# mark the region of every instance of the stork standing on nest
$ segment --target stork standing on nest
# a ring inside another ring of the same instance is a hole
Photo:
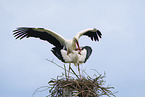
[[[82,49],[80,48],[79,43],[78,41],[81,36],[86,36],[90,37],[92,41],[99,41],[99,37],[100,39],[102,35],[100,31],[95,28],[90,28],[82,31],[76,34],[73,38],[74,39],[66,39],[62,37],[62,36],[58,34],[53,31],[42,28],[25,27],[18,27],[17,29],[13,31],[14,33],[13,32],[14,38],[15,36],[17,40],[19,38],[20,40],[26,37],[27,38],[32,37],[39,38],[43,40],[47,41],[55,46],[55,47],[52,48],[52,50],[57,49],[64,49],[64,47],[67,51],[67,56],[69,53],[73,53],[77,50],[79,50],[80,53]],[[75,61],[74,63],[76,63]]]
[[[86,62],[90,56],[92,52],[92,48],[88,46],[84,46],[86,47],[82,47],[82,49],[80,53],[82,54],[77,53],[79,52],[78,51],[74,51],[71,53],[67,54],[67,51],[63,49],[56,48],[52,50],[53,54],[60,60],[65,63],[69,63],[69,70],[68,75],[69,77],[70,67],[71,63],[74,63],[75,66],[78,66],[79,75],[82,76],[80,74],[80,70],[79,65]]]

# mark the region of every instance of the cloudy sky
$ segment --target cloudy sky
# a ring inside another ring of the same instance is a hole
[[[118,97],[143,97],[145,88],[145,43],[144,45],[145,37],[145,5],[144,7],[145,1],[143,0],[70,0],[15,0],[0,0],[0,23],[1,27],[0,36],[0,78],[0,97],[31,97],[35,89],[42,86],[47,86],[48,81],[52,78],[55,78],[63,72],[63,70],[45,59],[54,60],[57,64],[64,65],[51,52],[52,45],[44,41],[38,39],[32,38],[20,40],[15,40],[12,34],[13,30],[20,26],[39,27],[50,29],[58,33],[64,37],[69,39],[73,37],[76,33],[87,28],[96,28],[100,30],[103,34],[102,39],[98,42],[93,42],[87,37],[82,37],[79,41],[81,46],[89,45],[93,48],[93,52],[91,56],[87,62],[80,67],[87,70],[86,71],[91,77],[95,72],[90,69],[96,69],[100,73],[106,72],[106,85],[114,86],[116,91],[120,91],[115,95]],[[45,92],[38,93],[33,97],[45,97],[48,93],[46,90]],[[76,72],[77,71],[77,67],[72,66]]]

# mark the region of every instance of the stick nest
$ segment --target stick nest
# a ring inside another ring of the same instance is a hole
[[[51,61],[49,62],[51,62],[65,70],[65,73],[61,73],[63,74],[59,76],[58,75],[56,79],[53,78],[48,82],[49,86],[43,86],[36,89],[33,94],[32,97],[38,92],[41,92],[49,89],[49,94],[51,94],[45,97],[99,97],[105,95],[109,97],[113,97],[112,96],[116,97],[117,96],[113,95],[119,91],[113,93],[111,90],[111,89],[115,89],[113,88],[115,87],[105,86],[105,82],[104,78],[106,77],[105,74],[105,72],[103,75],[98,73],[96,70],[95,71],[97,72],[97,76],[95,73],[93,77],[94,78],[90,77],[84,70],[83,73],[88,76],[87,77],[78,75],[74,72],[72,68],[70,66],[70,70],[73,72],[70,72],[74,77],[67,75],[68,70],[66,70],[66,67],[64,63],[64,68],[56,64],[55,62]],[[47,89],[42,89],[45,88]]]
[[[104,73],[104,75],[99,74],[99,76],[96,76],[95,74],[95,78],[91,78],[89,75],[87,78],[83,77],[84,78],[75,79],[71,77],[67,78],[62,76],[65,76],[63,75],[56,78],[58,79],[52,79],[52,80],[48,82],[50,86],[52,86],[50,90],[49,90],[51,97],[99,97],[103,95],[107,95],[108,97],[112,96],[117,97],[113,94],[115,93],[112,93],[110,89],[114,89],[114,87],[109,87],[111,86],[104,87],[105,81],[102,79],[106,77]]]

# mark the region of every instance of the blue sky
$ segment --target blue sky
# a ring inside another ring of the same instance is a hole
[[[61,74],[64,71],[52,63],[46,61],[46,59],[53,60],[58,64],[63,65],[51,52],[52,45],[44,41],[38,39],[32,38],[20,40],[15,40],[12,34],[13,30],[20,26],[42,27],[45,28],[50,29],[58,33],[64,37],[70,39],[78,32],[87,28],[96,28],[100,30],[103,34],[102,39],[98,42],[93,42],[87,37],[82,37],[79,41],[81,46],[89,45],[93,48],[93,52],[91,56],[88,61],[84,64],[82,64],[81,68],[85,69],[88,74],[92,76],[95,72],[89,69],[95,69],[99,72],[102,73],[106,72],[106,85],[114,86],[116,91],[120,91],[115,95],[118,97],[143,97],[145,88],[145,44],[144,46],[145,36],[145,5],[144,7],[145,1],[143,0],[78,0],[74,0],[70,1],[66,0],[22,0],[0,0],[0,21],[1,26],[0,37],[0,55],[0,97],[31,97],[35,89],[42,86],[46,86],[48,81],[52,78],[56,78],[56,76]],[[47,95],[47,91],[41,93],[37,93],[34,97],[44,97]],[[77,67],[72,66],[76,72],[77,71]]]

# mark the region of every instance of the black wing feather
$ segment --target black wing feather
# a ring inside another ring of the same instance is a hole
[[[87,51],[87,53],[84,64],[86,62],[92,53],[92,48],[90,46],[86,46],[81,49],[86,49]]]
[[[82,35],[85,35],[91,38],[92,42],[94,40],[97,41],[95,40],[99,41],[99,37],[100,39],[102,35],[100,31],[95,29],[91,31],[88,31]]]
[[[59,41],[53,36],[45,31],[46,30],[42,31],[44,30],[40,31],[34,29],[36,28],[21,27],[20,27],[13,31],[14,33],[13,32],[14,38],[15,36],[17,40],[18,38],[23,39],[25,36],[27,38],[32,37],[39,38],[43,40],[45,40],[57,47],[62,48],[63,48],[63,47]],[[43,28],[38,28],[41,29],[45,29]]]
[[[61,51],[62,48],[58,48],[54,47],[55,48],[51,48],[53,49],[51,50],[56,57],[63,62],[65,62],[65,61],[62,56]]]

